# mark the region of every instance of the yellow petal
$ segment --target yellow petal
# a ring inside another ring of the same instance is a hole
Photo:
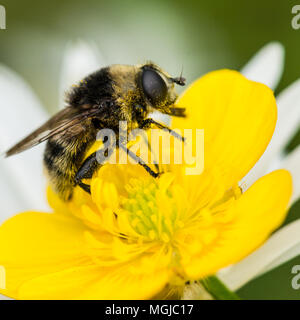
[[[114,268],[103,268],[95,266],[88,266],[71,268],[63,271],[45,275],[35,278],[24,283],[19,290],[19,297],[23,299],[112,299],[116,300],[123,299],[145,299],[150,298],[160,291],[167,283],[170,273],[165,268],[153,273],[153,269],[148,272],[135,272],[133,263]],[[142,258],[139,263],[141,266]]]
[[[6,273],[6,290],[0,290],[5,295],[17,298],[17,291],[19,286],[25,281],[40,275],[65,269],[80,264],[85,264],[87,259],[84,254],[83,224],[72,218],[64,215],[33,212],[27,212],[15,216],[2,224],[0,228],[0,265],[4,266]]]
[[[257,161],[266,148],[272,136],[275,126],[277,115],[277,111],[275,99],[271,89],[262,84],[248,80],[238,72],[229,70],[222,70],[209,73],[192,84],[178,100],[178,106],[187,108],[187,118],[173,118],[173,128],[204,129],[204,171],[208,171],[219,179],[225,190],[234,185],[246,174]]]
[[[292,191],[292,182],[290,173],[285,170],[277,170],[261,178],[229,208],[226,214],[231,217],[230,221],[218,221],[217,215],[215,218],[215,226],[218,232],[217,237],[208,245],[203,247],[203,250],[186,262],[185,269],[188,276],[193,279],[198,279],[213,274],[220,269],[238,261],[249,254],[264,242],[267,238],[282,222],[286,216],[287,208]],[[198,229],[196,236],[202,233]]]

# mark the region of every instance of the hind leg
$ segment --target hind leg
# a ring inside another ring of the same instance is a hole
[[[75,176],[75,185],[76,185],[80,186],[83,190],[89,193],[91,193],[89,185],[82,182],[83,179],[91,179],[94,173],[102,164],[97,161],[97,152],[93,152],[88,158],[87,157],[77,172]]]
[[[82,164],[78,170],[75,176],[75,185],[77,185],[87,192],[91,194],[90,185],[86,184],[81,181],[84,179],[88,179],[92,178],[93,175],[96,170],[100,168],[103,164],[111,155],[115,149],[115,145],[108,140],[109,139],[105,139],[103,140],[104,146],[98,150],[87,157]]]

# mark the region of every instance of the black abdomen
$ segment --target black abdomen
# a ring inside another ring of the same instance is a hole
[[[50,182],[51,186],[59,195],[63,200],[70,200],[73,193],[73,189],[75,185],[74,180],[75,176],[83,161],[85,154],[94,142],[96,138],[95,134],[92,129],[89,132],[85,131],[78,136],[65,138],[67,136],[49,138],[44,154],[44,163]]]

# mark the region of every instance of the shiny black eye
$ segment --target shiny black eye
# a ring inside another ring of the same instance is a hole
[[[144,93],[150,102],[155,105],[160,103],[164,101],[166,98],[168,90],[165,82],[159,74],[154,70],[148,69],[144,69],[142,73],[142,86]]]

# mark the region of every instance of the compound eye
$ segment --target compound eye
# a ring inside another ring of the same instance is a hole
[[[153,105],[158,104],[162,102],[166,99],[168,90],[165,82],[162,78],[156,71],[149,69],[144,69],[142,75],[142,86],[144,93],[149,100]]]

